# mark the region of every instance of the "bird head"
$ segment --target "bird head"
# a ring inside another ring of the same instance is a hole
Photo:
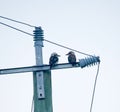
[[[54,51],[51,55],[51,56],[55,56],[59,57],[61,56],[56,53]]]
[[[65,55],[69,55],[67,56],[74,54],[76,54],[72,51],[69,52]]]

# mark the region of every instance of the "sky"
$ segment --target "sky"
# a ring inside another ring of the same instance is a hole
[[[88,54],[99,56],[101,61],[98,79],[96,89],[92,112],[120,112],[120,87],[119,89],[120,81],[120,72],[119,68],[120,56],[119,48],[120,38],[120,1],[118,0],[77,0],[50,0],[52,1],[44,0],[36,0],[32,1],[28,0],[22,0],[18,1],[14,0],[0,0],[0,16],[3,16],[28,23],[37,26],[41,26],[44,31],[44,38],[51,41],[58,43]],[[95,76],[97,71],[97,65],[88,67],[82,69],[80,68],[76,68],[57,70],[52,71],[52,85],[53,107],[53,112],[89,112]],[[31,66],[35,65],[35,55],[33,37],[20,32],[14,30],[0,24],[0,69],[9,68]],[[33,95],[33,73],[22,73],[16,74],[0,75],[0,112],[30,112]],[[69,52],[69,50],[44,42],[43,53],[43,60],[44,64],[48,64],[50,55],[52,52],[56,52],[61,55],[58,63],[66,63],[68,58],[64,55]],[[22,25],[9,21],[0,18],[0,21],[18,28],[32,34],[34,29],[30,27]],[[81,54],[76,53],[77,61],[82,58],[88,57]]]

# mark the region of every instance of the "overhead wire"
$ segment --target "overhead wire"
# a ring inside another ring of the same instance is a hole
[[[2,22],[0,22],[0,24],[1,24],[8,27],[18,31],[24,33],[28,35],[33,36],[33,34],[31,34],[22,30],[19,29],[9,25]]]
[[[98,64],[97,73],[96,74],[94,84],[92,95],[92,97],[90,105],[90,112],[92,112],[93,105],[94,101],[95,94],[97,81],[99,72],[100,64],[99,62]]]
[[[94,57],[95,56],[82,52],[79,51],[66,46],[53,42],[46,39],[42,39],[45,41],[58,46],[66,49],[71,50],[78,53],[85,55]],[[4,25],[8,27],[18,31],[28,35],[31,36],[35,36],[33,34],[26,32],[20,29],[14,27],[2,22],[0,22],[0,24]]]
[[[36,27],[36,26],[28,24],[28,23],[23,22],[12,19],[7,17],[1,16],[0,17],[1,18],[12,21],[18,23],[31,27]]]
[[[31,106],[31,112],[33,112],[34,106],[34,94],[33,96]]]
[[[64,46],[60,44],[54,42],[44,39],[44,41],[45,41],[58,46],[72,51],[85,55],[90,56],[94,56],[86,53],[84,53],[79,51],[66,46]]]

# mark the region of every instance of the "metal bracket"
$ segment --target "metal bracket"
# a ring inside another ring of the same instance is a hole
[[[36,72],[37,83],[37,87],[38,99],[40,99],[45,98],[44,85],[43,71],[39,71],[41,72]]]

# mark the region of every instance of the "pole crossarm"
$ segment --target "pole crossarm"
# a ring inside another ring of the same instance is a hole
[[[99,56],[95,57],[97,56],[95,56],[93,57],[86,58],[84,59],[80,59],[78,63],[77,61],[75,66],[73,66],[69,63],[63,63],[57,64],[54,68],[53,66],[50,70],[50,65],[45,64],[41,65],[34,66],[22,67],[14,68],[0,69],[0,75],[9,74],[19,73],[30,72],[40,71],[53,70],[61,69],[74,68],[79,67],[83,68],[87,66],[91,66],[96,64],[101,62],[100,61]]]
[[[50,66],[48,65],[43,65],[41,66],[35,66],[21,67],[14,68],[0,69],[0,75],[9,74],[22,73],[29,72],[42,71],[50,70]],[[77,61],[76,66],[72,66],[71,64],[67,63],[63,63],[59,64],[52,68],[51,69],[51,70],[64,69],[71,68],[80,67],[78,63],[80,62],[78,62]]]

